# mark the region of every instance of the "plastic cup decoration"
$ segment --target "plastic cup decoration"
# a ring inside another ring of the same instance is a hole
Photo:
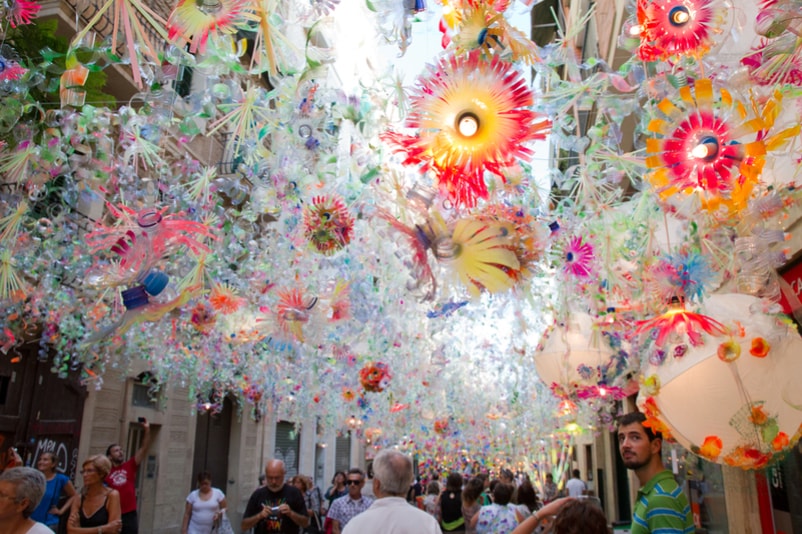
[[[740,294],[716,294],[705,300],[704,313],[716,319],[729,330],[723,335],[703,334],[701,343],[688,345],[685,351],[665,350],[668,356],[663,360],[651,359],[644,369],[638,404],[655,428],[667,433],[681,445],[707,460],[745,469],[763,468],[773,457],[786,451],[798,440],[802,421],[802,392],[796,383],[802,374],[802,339],[791,324],[783,318],[763,313],[761,300],[753,296]]]

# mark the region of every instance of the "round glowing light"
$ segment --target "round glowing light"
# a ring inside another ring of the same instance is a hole
[[[472,137],[479,131],[479,119],[477,115],[472,112],[462,112],[457,119],[457,131],[464,137]]]
[[[642,27],[639,25],[634,25],[629,28],[629,34],[632,36],[638,36],[640,35],[642,31]]]
[[[686,24],[690,19],[690,14],[687,8],[683,6],[676,6],[670,11],[669,15],[669,19],[672,25],[679,26]]]
[[[700,143],[691,150],[691,154],[694,158],[707,160],[709,161],[717,156],[719,147],[717,139],[711,136],[707,136],[702,139]]]

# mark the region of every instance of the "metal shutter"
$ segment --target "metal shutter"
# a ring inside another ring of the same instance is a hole
[[[350,461],[351,439],[350,432],[344,435],[336,437],[335,448],[335,471],[341,471],[346,472],[351,468]]]
[[[286,474],[287,478],[294,476],[298,473],[300,442],[300,432],[296,430],[295,424],[284,421],[277,422],[274,458],[284,460],[286,467]]]

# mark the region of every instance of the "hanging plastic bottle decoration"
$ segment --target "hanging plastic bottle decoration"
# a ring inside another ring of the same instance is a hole
[[[199,238],[216,239],[210,228],[202,223],[181,218],[183,213],[165,214],[167,208],[136,211],[124,205],[118,207],[108,204],[110,211],[118,220],[118,225],[110,227],[101,225],[98,229],[86,235],[86,242],[91,252],[95,253],[102,250],[108,250],[113,253],[118,261],[102,266],[97,266],[90,270],[87,282],[94,287],[114,287],[131,283],[139,277],[145,275],[159,260],[168,256],[184,245],[197,256],[206,253],[210,250]]]

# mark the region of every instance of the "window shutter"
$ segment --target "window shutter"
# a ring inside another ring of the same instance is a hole
[[[300,445],[300,433],[294,424],[286,421],[277,422],[275,450],[274,457],[285,462],[287,479],[298,474],[298,464]]]
[[[336,437],[335,448],[335,472],[340,471],[347,472],[351,468],[350,461],[351,437],[350,432],[344,435]]]

